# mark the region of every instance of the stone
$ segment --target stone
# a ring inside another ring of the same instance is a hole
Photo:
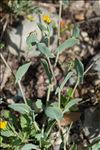
[[[85,114],[84,125],[84,129],[83,127],[86,137],[87,135],[91,143],[95,138],[100,136],[100,106],[98,106],[94,108],[89,108],[85,110]]]
[[[84,5],[84,3],[85,5],[84,0],[81,0],[77,1],[73,1],[70,7],[70,11],[74,13],[75,12],[77,12],[83,10]]]
[[[100,14],[100,0],[96,0],[95,2],[94,0],[93,9],[93,10],[96,14],[98,17]]]
[[[90,62],[89,65],[92,63],[94,63],[93,67],[91,69],[92,72],[96,73],[97,76],[100,81],[100,53],[99,53],[95,55]]]

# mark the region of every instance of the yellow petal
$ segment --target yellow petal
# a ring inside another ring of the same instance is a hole
[[[5,129],[7,125],[7,121],[0,121],[0,129]]]

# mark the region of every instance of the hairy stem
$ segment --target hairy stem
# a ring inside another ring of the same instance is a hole
[[[57,39],[58,42],[58,47],[59,45],[60,33],[60,24],[61,20],[62,8],[62,0],[60,0],[59,3],[59,16],[58,29],[58,36],[57,34],[58,40]],[[56,57],[55,63],[55,67],[56,67],[59,56],[59,52]]]
[[[79,83],[79,77],[78,77],[75,85],[73,91],[71,95],[72,98],[74,94],[77,87]]]
[[[51,84],[49,84],[47,94],[47,98],[46,100],[47,106],[50,98],[51,87]]]
[[[52,66],[52,65],[49,58],[47,58],[51,72],[52,73],[55,84],[56,84],[56,80]]]
[[[19,80],[18,84],[22,94],[23,99],[25,104],[28,105],[27,102],[26,97],[25,99],[25,94],[22,87],[21,82]]]

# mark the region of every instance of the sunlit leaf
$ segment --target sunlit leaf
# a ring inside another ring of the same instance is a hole
[[[62,1],[64,5],[67,4],[68,5],[70,1],[71,0],[62,0]]]
[[[75,61],[75,66],[77,73],[80,78],[80,81],[83,82],[84,70],[84,66],[80,60],[76,58]]]
[[[69,87],[67,91],[67,96],[70,97],[71,97],[73,90],[73,89]]]
[[[29,68],[31,64],[31,62],[28,63],[23,65],[19,67],[17,71],[15,76],[16,80],[15,82],[18,83],[20,81],[21,81],[22,78],[25,74]]]
[[[29,144],[25,144],[21,149],[22,150],[33,150],[31,149],[37,150],[38,148],[38,146],[30,143]]]
[[[79,42],[79,40],[73,37],[71,38],[70,38],[63,43],[56,49],[56,53],[57,53],[61,54],[64,50],[72,47]]]
[[[42,109],[42,102],[39,98],[35,103],[37,108],[40,109]]]
[[[31,49],[33,45],[35,45],[38,41],[35,33],[33,32],[31,33],[30,33],[26,40],[27,46],[28,44],[29,49]]]
[[[68,112],[69,112],[70,108],[75,105],[79,103],[78,102],[82,100],[81,98],[77,98],[70,100],[65,107],[63,113]]]
[[[52,119],[58,120],[62,119],[63,115],[63,114],[60,108],[58,107],[52,107],[50,106],[46,108],[45,112],[48,117]]]
[[[54,58],[54,56],[49,49],[44,43],[38,43],[37,46],[38,50],[47,57],[50,58]]]
[[[1,131],[1,135],[7,137],[15,136],[15,135],[12,131],[8,130],[10,131]]]
[[[21,127],[22,129],[26,127],[29,127],[30,121],[30,120],[29,116],[25,114],[26,115],[21,115],[20,120]]]
[[[23,114],[28,113],[31,111],[31,108],[27,105],[23,103],[15,103],[17,104],[13,104],[9,105],[9,108],[13,108],[12,109],[19,112]]]
[[[48,78],[50,83],[51,83],[52,73],[50,72],[48,64],[46,60],[42,59],[41,61],[43,65]]]
[[[73,32],[72,35],[73,37],[78,38],[80,34],[80,30],[78,26],[74,26]]]
[[[46,30],[47,30],[47,27],[41,23],[37,23],[37,24],[41,31]]]
[[[64,79],[65,80],[61,83],[60,87],[60,90],[62,90],[66,83],[71,77],[73,74],[73,72],[69,72]]]

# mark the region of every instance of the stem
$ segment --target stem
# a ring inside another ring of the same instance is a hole
[[[49,58],[47,56],[47,58],[51,72],[53,76],[55,84],[56,84],[56,80],[52,67],[51,63]]]
[[[68,129],[67,133],[67,137],[66,137],[64,142],[64,146],[67,145],[68,145],[68,143],[69,133],[73,123],[72,121]],[[66,149],[65,148],[65,150],[66,150]]]
[[[36,130],[39,131],[40,131],[40,130],[36,121],[33,122]]]
[[[72,98],[73,96],[73,95],[79,83],[79,78],[78,76],[77,81],[74,87],[73,91],[71,95]]]
[[[2,54],[2,52],[0,55],[2,60],[8,69],[12,72],[12,71],[10,67]]]
[[[59,46],[60,33],[60,24],[62,11],[62,0],[60,0],[59,3],[59,16],[58,29],[58,44]]]
[[[24,90],[23,92],[22,86],[19,80],[18,84],[22,94],[23,99],[25,104],[28,105],[27,102],[27,101],[25,97]]]
[[[61,93],[60,88],[58,93],[58,97],[59,109],[61,105]]]
[[[50,83],[49,85],[47,94],[47,98],[46,100],[47,106],[50,98],[51,85]]]
[[[54,66],[56,67],[59,56],[59,54],[58,52],[56,57]]]
[[[60,33],[60,24],[61,20],[62,8],[62,0],[60,0],[59,5],[59,16],[58,29],[58,37],[57,35],[58,39],[57,42],[58,40],[58,47],[59,45]],[[56,67],[59,56],[59,54],[58,52],[56,58],[55,63],[55,67]]]
[[[49,35],[48,33],[48,49],[50,45],[50,29],[48,24]]]

